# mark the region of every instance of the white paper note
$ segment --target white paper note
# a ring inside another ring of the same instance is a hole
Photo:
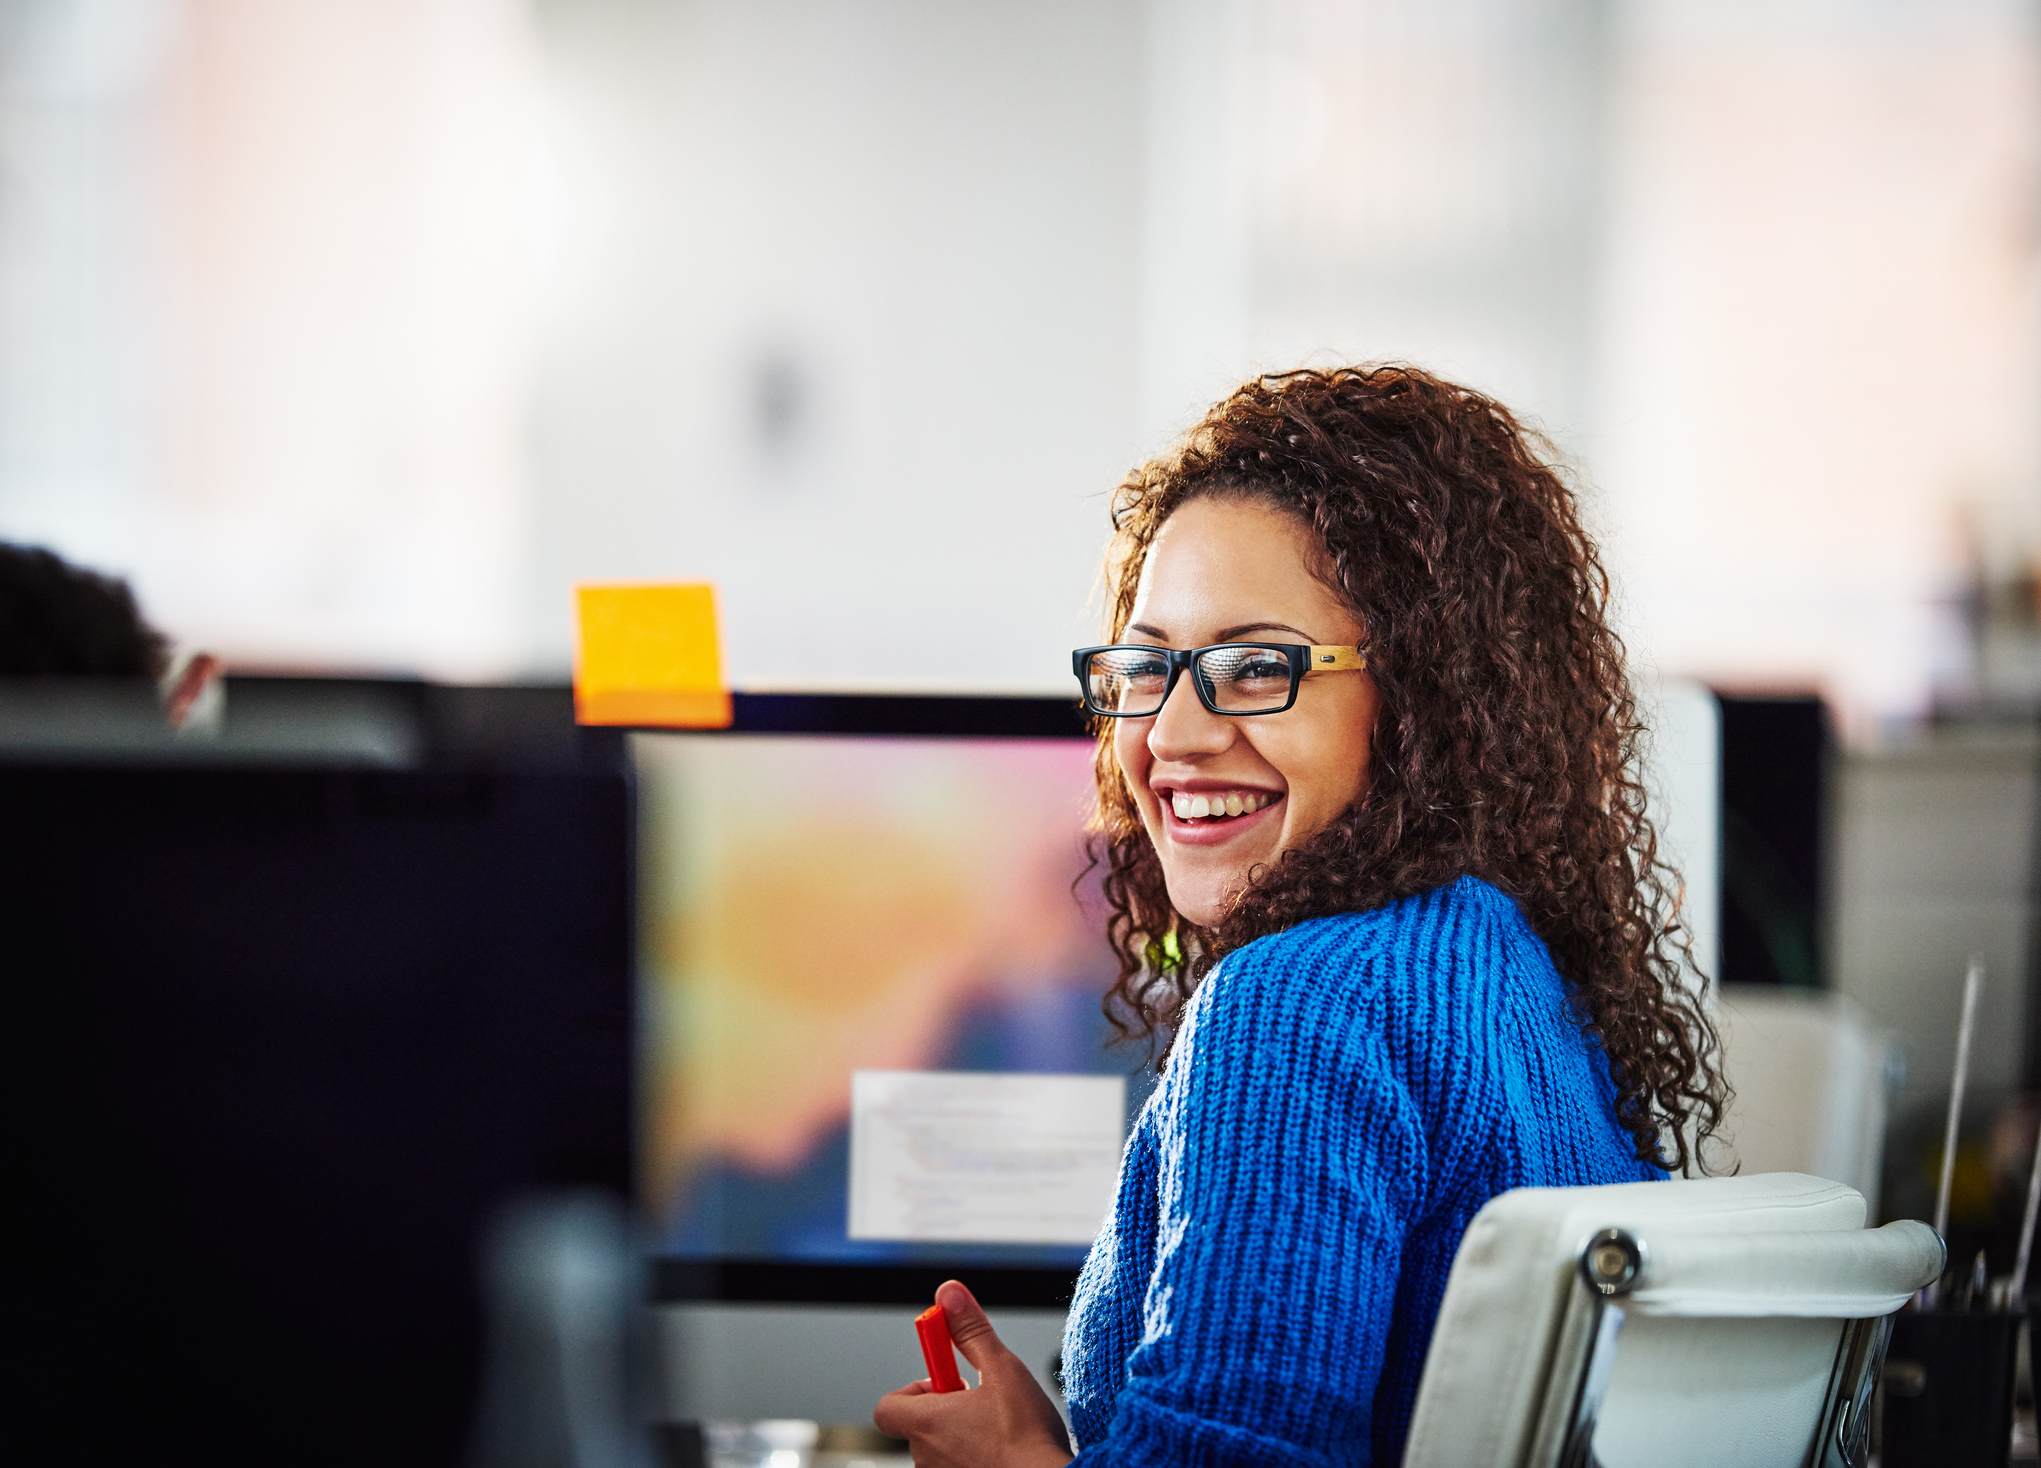
[[[1115,1076],[873,1071],[853,1072],[849,1235],[856,1239],[1088,1245],[1101,1227],[1112,1199],[1125,1132],[1125,1078]]]

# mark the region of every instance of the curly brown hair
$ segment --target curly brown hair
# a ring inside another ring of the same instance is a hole
[[[1113,751],[1110,720],[1098,719],[1096,863],[1101,862],[1119,975],[1104,1008],[1123,1039],[1153,1039],[1175,1024],[1195,987],[1227,951],[1311,917],[1376,907],[1472,873],[1513,896],[1573,987],[1582,1026],[1605,1047],[1617,1085],[1617,1114],[1643,1159],[1692,1173],[1728,1102],[1714,1026],[1680,970],[1694,959],[1678,875],[1660,857],[1639,768],[1644,736],[1619,639],[1606,620],[1611,585],[1547,443],[1491,398],[1402,364],[1263,375],[1216,405],[1173,451],[1134,470],[1113,495],[1114,537],[1107,564],[1107,641],[1123,636],[1148,550],[1163,523],[1187,501],[1208,495],[1263,504],[1300,518],[1325,549],[1315,574],[1361,618],[1379,703],[1365,790],[1338,819],[1267,866],[1257,866],[1216,926],[1203,929],[1177,913]]]

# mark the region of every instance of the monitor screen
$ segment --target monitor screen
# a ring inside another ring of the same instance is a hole
[[[1018,1267],[1072,1275],[1104,1217],[1129,1118],[1146,1096],[1145,1048],[1117,1044],[1100,1005],[1118,970],[1105,940],[1106,912],[1085,849],[1093,748],[1088,738],[991,731],[886,733],[865,731],[652,733],[633,740],[640,795],[640,966],[646,987],[641,1183],[669,1259],[777,1266]]]
[[[9,1162],[11,1216],[27,1267],[13,1288],[0,1376],[11,1408],[0,1441],[60,1445],[20,1461],[137,1461],[197,1454],[219,1461],[439,1464],[464,1461],[484,1375],[484,1241],[506,1208],[564,1192],[630,1195],[633,1147],[631,787],[622,771],[111,764],[0,762],[12,970],[1,1142]]]

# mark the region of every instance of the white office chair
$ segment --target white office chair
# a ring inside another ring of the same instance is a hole
[[[1456,1257],[1428,1356],[1405,1456],[1405,1468],[1686,1468],[1832,1468],[1863,1463],[1869,1401],[1895,1310],[1942,1270],[1943,1243],[1928,1225],[1909,1221],[1866,1230],[1862,1195],[1843,1185],[1795,1173],[1568,1189],[1519,1189],[1495,1198],[1476,1215]]]
[[[1735,1093],[1722,1128],[1744,1173],[1803,1172],[1845,1183],[1865,1194],[1868,1206],[1875,1209],[1881,1169],[1888,1095],[1896,1073],[1893,1037],[1878,1027],[1847,997],[1833,992],[1783,988],[1775,984],[1724,984],[1719,987],[1715,1016]]]

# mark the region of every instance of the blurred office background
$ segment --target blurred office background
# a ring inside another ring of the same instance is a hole
[[[1987,1110],[2041,1082],[2034,983],[2041,637],[2041,8],[2031,0],[1267,4],[1233,0],[945,5],[929,0],[7,0],[0,7],[0,534],[130,578],[152,620],[243,673],[388,674],[462,683],[564,680],[577,581],[706,579],[720,589],[725,669],[737,688],[1063,693],[1069,647],[1092,638],[1110,487],[1252,370],[1403,357],[1489,391],[1539,423],[1575,467],[1641,678],[1700,681],[1724,694],[1723,979],[1827,991],[1897,1049],[1888,1173],[1901,1197],[1933,1155],[1912,1142],[1946,1095],[1962,962],[1980,951],[1990,972],[1975,1094]]]
[[[723,589],[727,662],[739,685],[898,681],[897,637],[953,626],[971,635],[917,652],[916,677],[973,688],[1061,688],[1061,650],[1087,634],[1107,488],[1253,367],[1402,356],[1479,385],[1538,420],[1580,468],[1621,584],[1624,625],[1647,668],[1823,690],[1853,734],[1915,719],[1974,675],[2013,678],[2007,647],[1979,670],[1962,615],[1974,581],[2031,580],[2041,534],[2041,12],[2028,0],[1892,3],[1152,4],[712,3],[594,0],[9,0],[0,16],[0,503],[7,532],[130,576],[155,619],[241,665],[373,668],[474,678],[564,670],[575,580],[703,576]]]

